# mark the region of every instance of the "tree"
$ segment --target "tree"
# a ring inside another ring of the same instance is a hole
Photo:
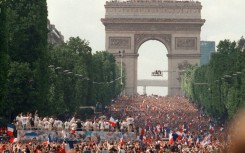
[[[100,51],[102,52],[95,52],[97,53],[93,55],[93,69],[94,75],[93,73],[94,79],[94,93],[95,101],[97,101],[101,102],[105,105],[109,104],[112,98],[113,98],[120,93],[120,79],[116,79],[119,78],[120,71],[119,73],[119,67],[116,63],[114,56],[108,52],[104,51]]]
[[[58,46],[52,46],[50,49],[50,55],[51,59],[50,64],[59,67],[63,68],[59,69],[52,68],[50,78],[49,78],[51,86],[51,91],[50,104],[57,109],[52,110],[55,112],[60,112],[64,109],[63,111],[74,112],[79,110],[79,106],[86,105],[93,105],[88,103],[87,98],[90,93],[91,95],[89,88],[91,88],[89,81],[92,80],[89,74],[91,70],[88,71],[88,67],[90,67],[86,58],[91,58],[92,54],[91,53],[91,49],[88,42],[86,40],[82,40],[78,37],[75,38],[71,37],[65,44]]]
[[[5,104],[5,100],[4,102],[7,92],[7,75],[9,62],[8,53],[8,27],[6,7],[6,2],[3,0],[1,0],[0,3],[0,87],[1,85],[0,92],[0,115],[3,115],[4,110],[6,105]]]
[[[93,92],[92,88],[93,88],[92,80],[93,76],[92,63],[92,50],[90,46],[89,47],[89,42],[85,40],[81,40],[79,37],[73,38],[75,37],[71,37],[67,43],[67,44],[73,51],[74,52],[78,53],[83,63],[83,67],[84,65],[86,76],[91,80],[88,80],[87,93],[86,100],[85,100],[88,105],[92,102],[93,102]]]
[[[31,69],[30,68],[30,64],[28,63],[24,63],[12,62],[10,66],[10,69],[8,73],[8,94],[7,99],[8,103],[6,105],[5,109],[5,113],[14,115],[15,117],[18,113],[23,112],[30,112],[31,110],[35,110],[35,105],[32,104],[36,100],[32,98],[35,96],[31,95],[36,93],[32,92],[35,89],[33,85],[34,83],[33,77],[34,75]]]
[[[50,105],[53,109],[53,112],[58,113],[66,111],[72,113],[79,110],[79,106],[94,106],[98,101],[105,105],[109,104],[114,97],[119,94],[120,90],[120,80],[115,79],[119,77],[119,69],[117,64],[113,55],[109,53],[104,51],[91,54],[91,49],[88,42],[86,40],[82,40],[78,37],[74,38],[72,37],[64,44],[60,46],[52,46],[50,49],[50,55],[51,59],[50,64],[54,65],[50,70],[51,75],[49,79],[51,84],[50,93]]]
[[[11,62],[16,62],[20,64],[28,64],[29,67],[33,74],[33,86],[35,90],[31,91],[32,93],[29,98],[34,100],[32,102],[33,108],[39,108],[41,112],[45,110],[48,102],[48,94],[49,90],[47,66],[48,61],[47,50],[47,32],[48,34],[47,25],[47,7],[46,0],[38,0],[40,1],[32,0],[17,0],[13,1],[7,1],[8,7],[9,31],[9,53]],[[24,92],[25,88],[18,88]],[[36,111],[34,110],[28,110],[31,111]]]
[[[245,47],[245,38],[244,40],[243,35],[240,40],[238,42],[238,47],[242,49],[244,49]]]
[[[244,106],[245,96],[244,92],[245,92],[244,78],[245,72],[245,53],[242,48],[243,44],[243,36],[237,43],[229,40],[220,41],[217,47],[217,52],[211,55],[211,59],[208,65],[202,66],[195,69],[188,68],[182,79],[182,88],[185,92],[189,98],[196,102],[197,104],[202,106],[208,113],[215,117],[219,117],[224,120],[228,118],[232,118],[237,111]],[[196,82],[203,83],[199,85],[195,85]]]

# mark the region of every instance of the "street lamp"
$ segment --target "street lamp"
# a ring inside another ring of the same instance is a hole
[[[123,88],[123,82],[122,78],[123,68],[123,61],[122,61],[125,51],[126,50],[121,50],[123,51],[119,51],[119,56],[121,57],[120,61],[121,69],[121,88]]]
[[[208,85],[208,83],[202,82],[198,83],[200,82],[193,83],[196,85]]]
[[[50,65],[47,67],[51,68],[54,68],[54,65]]]

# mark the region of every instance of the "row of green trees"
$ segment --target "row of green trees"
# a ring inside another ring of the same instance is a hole
[[[47,41],[48,30],[47,27],[47,5],[46,0],[0,0],[0,91],[0,117],[14,116],[21,112],[34,112],[39,109],[39,114],[43,115],[50,114],[55,115],[64,112],[71,112],[78,111],[80,105],[95,105],[98,100],[105,105],[109,103],[114,97],[120,93],[120,81],[115,81],[119,76],[119,67],[116,63],[114,56],[106,52],[97,52],[93,54],[88,42],[79,38],[70,38],[67,42],[62,45],[58,46],[49,45]],[[67,69],[71,73],[65,73]]]
[[[95,106],[97,102],[101,102],[104,105],[108,105],[114,97],[115,98],[121,91],[120,83],[119,79],[120,77],[119,73],[120,69],[119,65],[117,64],[113,55],[105,51],[99,52],[92,54],[92,50],[89,46],[89,43],[85,40],[81,40],[79,37],[75,38],[71,37],[68,42],[62,45],[58,46],[50,46],[50,63],[53,63],[48,67],[50,68],[49,73],[50,88],[49,105],[52,110],[48,111],[56,114],[65,111],[74,112],[78,111],[79,106]]]
[[[210,62],[206,65],[199,67],[190,65],[182,77],[181,84],[182,89],[190,100],[194,101],[198,106],[203,108],[210,114],[215,117],[219,117],[223,120],[233,117],[236,112],[245,104],[245,52],[244,39],[243,37],[237,42],[232,42],[229,40],[220,41],[217,47],[217,52],[212,54]]]

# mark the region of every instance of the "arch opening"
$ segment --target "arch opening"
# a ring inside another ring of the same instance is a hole
[[[136,50],[139,54],[137,62],[137,78],[138,82],[137,87],[137,93],[140,94],[154,95],[165,96],[168,94],[168,86],[163,82],[168,82],[168,70],[168,57],[167,59],[168,50],[165,44],[158,40],[149,40],[145,41],[140,45],[138,50]],[[160,70],[161,71],[161,75],[156,76],[152,76],[153,74],[156,70]]]

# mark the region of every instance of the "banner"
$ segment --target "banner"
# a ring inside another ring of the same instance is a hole
[[[55,131],[35,130],[18,130],[18,135],[17,137],[19,141],[34,141],[32,140],[41,141],[46,141],[49,139],[49,135],[50,135],[51,141],[62,141],[66,139],[69,139],[79,141],[92,141],[90,140],[97,141],[106,141],[104,140],[113,141],[118,141],[118,143],[123,136],[124,141],[131,141],[136,139],[136,134],[133,132],[121,133],[123,132],[113,132],[93,131],[76,131],[75,133],[71,133],[70,131]]]

